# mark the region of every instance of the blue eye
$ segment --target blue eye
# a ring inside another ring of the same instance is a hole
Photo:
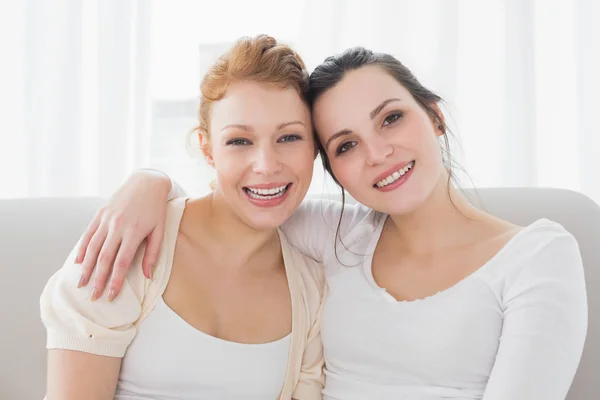
[[[295,134],[292,134],[294,135],[286,135],[282,137],[277,141],[280,142],[291,142],[303,139],[299,135]]]
[[[354,141],[350,141],[342,143],[336,150],[336,155],[339,155],[348,151],[352,148],[356,146],[357,143]]]
[[[242,145],[247,145],[251,142],[246,139],[234,139],[227,142],[227,145],[233,145],[237,146]]]
[[[403,114],[398,112],[397,113],[393,113],[385,117],[383,124],[383,126],[386,126],[391,124],[397,121],[402,118]]]

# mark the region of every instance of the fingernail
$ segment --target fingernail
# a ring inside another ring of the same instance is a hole
[[[111,302],[115,299],[116,295],[116,291],[114,289],[110,289],[110,290],[107,297],[109,302]]]
[[[96,288],[93,288],[91,294],[90,299],[92,302],[96,300],[97,290]]]
[[[84,277],[83,274],[80,278],[80,279],[78,283],[77,288],[81,288],[83,286],[84,282]]]
[[[151,268],[149,271],[149,279],[152,280],[153,278],[153,272]]]

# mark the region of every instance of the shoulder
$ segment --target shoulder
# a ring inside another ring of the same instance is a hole
[[[495,275],[495,281],[502,283],[501,288],[506,292],[512,292],[521,291],[542,284],[554,282],[559,286],[573,285],[579,287],[583,281],[583,266],[578,243],[575,237],[559,223],[546,219],[541,219],[521,229],[492,261],[493,267],[490,271]]]
[[[342,237],[352,234],[354,230],[368,228],[376,225],[382,214],[354,201],[348,201],[344,203],[336,199],[324,198],[320,199],[312,198],[303,201],[296,212],[292,216],[288,222],[292,224],[301,219],[309,222],[313,226],[318,227],[325,223],[327,229],[331,232],[339,232]]]
[[[530,261],[549,254],[574,253],[579,253],[579,247],[577,241],[573,235],[560,224],[548,219],[540,219],[521,229],[506,246],[507,253],[518,258],[524,258]]]
[[[291,275],[288,278],[290,282],[295,288],[297,293],[301,293],[303,298],[307,301],[312,314],[315,314],[325,294],[326,286],[323,264],[304,254],[289,243],[285,234],[280,229],[279,234],[287,273]]]

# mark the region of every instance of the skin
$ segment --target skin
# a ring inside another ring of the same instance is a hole
[[[203,152],[208,162],[217,171],[218,187],[210,196],[189,200],[180,225],[171,277],[163,297],[167,305],[194,328],[221,339],[243,343],[266,343],[282,338],[291,332],[291,301],[276,227],[288,219],[303,199],[310,184],[314,159],[314,150],[309,111],[294,89],[282,89],[252,82],[238,82],[231,85],[225,98],[213,105],[210,121],[210,135],[200,137]],[[122,359],[65,350],[50,350],[48,357],[48,399],[113,399]],[[291,184],[284,201],[274,207],[259,207],[248,200],[244,187],[282,182]]]
[[[382,69],[376,66],[367,66],[350,72],[334,87],[323,94],[317,101],[313,110],[316,129],[329,157],[332,169],[337,179],[353,198],[365,205],[389,215],[374,255],[372,271],[376,281],[398,300],[412,300],[429,296],[452,286],[473,272],[500,250],[512,236],[518,232],[518,227],[479,211],[461,196],[456,189],[448,186],[448,173],[443,164],[439,138],[445,133],[431,116],[417,103],[408,90]],[[415,160],[415,166],[402,185],[391,191],[382,191],[373,185],[391,170]]]

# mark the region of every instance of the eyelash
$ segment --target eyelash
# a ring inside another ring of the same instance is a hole
[[[237,146],[250,144],[250,142],[246,139],[233,139],[229,141],[228,140],[227,145],[233,145]]]
[[[287,142],[291,142],[299,140],[302,140],[302,138],[300,135],[296,134],[289,134],[291,135],[286,135],[279,139],[278,142],[282,143]],[[282,140],[284,139],[288,139],[290,138],[294,140]]]
[[[348,151],[355,146],[356,146],[356,142],[354,141],[349,141],[341,144],[340,145],[336,150],[336,156],[339,155],[340,155]],[[352,145],[348,147],[347,145]]]
[[[381,126],[388,126],[396,122],[402,118],[403,117],[403,113],[401,112],[393,112],[384,118],[384,125]],[[395,118],[391,121],[387,121],[391,118]],[[385,125],[385,122],[387,122],[387,125]]]
[[[301,136],[297,134],[291,134],[289,135],[285,135],[281,137],[278,141],[278,143],[280,143],[293,142],[298,140],[302,140]],[[248,145],[252,143],[248,140],[246,139],[236,138],[238,139],[232,139],[225,144],[230,145],[239,146]]]
[[[384,118],[384,123],[383,127],[389,126],[393,124],[403,117],[403,112],[395,112],[390,114]],[[356,146],[357,143],[354,141],[349,141],[341,144],[336,150],[336,156],[344,153],[348,151],[352,148]],[[351,145],[349,147],[346,145]]]

